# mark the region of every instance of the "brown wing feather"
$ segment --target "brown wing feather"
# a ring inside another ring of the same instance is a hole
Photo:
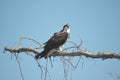
[[[44,49],[51,50],[55,48],[57,48],[65,43],[68,37],[68,33],[64,32],[60,32],[62,33],[56,34],[49,39],[44,47]]]

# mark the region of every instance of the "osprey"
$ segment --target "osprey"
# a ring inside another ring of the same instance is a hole
[[[62,30],[60,32],[54,33],[54,34],[45,44],[44,49],[41,53],[36,55],[35,58],[36,59],[44,57],[47,58],[49,51],[53,50],[54,49],[58,49],[59,47],[59,50],[61,46],[66,42],[69,37],[70,29],[67,23],[66,25],[64,25]]]

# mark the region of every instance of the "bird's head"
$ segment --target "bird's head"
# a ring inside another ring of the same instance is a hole
[[[70,32],[70,28],[68,24],[67,24],[63,26],[63,32],[71,33]]]

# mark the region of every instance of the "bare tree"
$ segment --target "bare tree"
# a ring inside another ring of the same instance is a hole
[[[46,62],[46,66],[41,65],[38,60],[37,60],[33,57],[37,54],[40,54],[41,52],[41,50],[43,47],[44,46],[37,41],[33,39],[25,37],[21,37],[20,40],[19,44],[18,42],[18,46],[17,48],[6,46],[4,48],[4,54],[7,51],[11,53],[13,55],[14,55],[18,63],[20,72],[21,74],[22,80],[24,80],[24,76],[22,70],[20,62],[20,59],[18,54],[21,53],[29,54],[31,56],[35,59],[37,63],[39,68],[40,68],[41,74],[41,79],[43,79],[43,73],[45,73],[44,76],[45,74],[44,80],[46,80],[46,75],[48,74],[50,80],[51,80],[50,73],[49,75],[49,70],[47,68],[47,64],[48,58],[52,58],[51,57],[51,56],[56,57],[62,57],[63,61],[64,59],[63,64],[67,63],[65,62],[69,63],[70,66],[76,68],[79,63],[80,59],[78,60],[77,64],[73,65],[73,63],[69,60],[71,59],[67,59],[70,58],[70,57],[74,57],[79,56],[79,57],[84,56],[88,58],[97,59],[98,59],[98,58],[103,60],[108,59],[120,59],[120,53],[116,53],[106,52],[102,51],[104,52],[96,52],[98,53],[91,52],[85,49],[86,50],[84,50],[80,48],[82,44],[82,40],[78,46],[76,43],[75,43],[71,41],[68,42],[72,44],[72,46],[65,48],[64,48],[63,52],[57,50],[53,50],[49,52],[51,53],[49,54]],[[31,47],[33,48],[27,47],[21,47],[22,41],[24,40],[26,39],[35,43],[39,45],[39,47],[35,48]],[[67,75],[65,68],[64,70],[65,80],[67,80],[67,78],[66,73]],[[52,63],[51,59],[50,59],[51,63],[52,65]],[[66,56],[69,57],[67,58],[65,58]],[[74,50],[69,50],[72,49]],[[77,51],[72,51],[75,50]],[[119,76],[118,77],[119,79]]]

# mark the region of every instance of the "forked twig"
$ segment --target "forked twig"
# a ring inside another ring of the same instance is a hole
[[[21,40],[24,39],[30,40],[36,43],[40,46],[42,47],[42,44],[41,44],[37,41],[31,38],[25,37],[21,37]]]

